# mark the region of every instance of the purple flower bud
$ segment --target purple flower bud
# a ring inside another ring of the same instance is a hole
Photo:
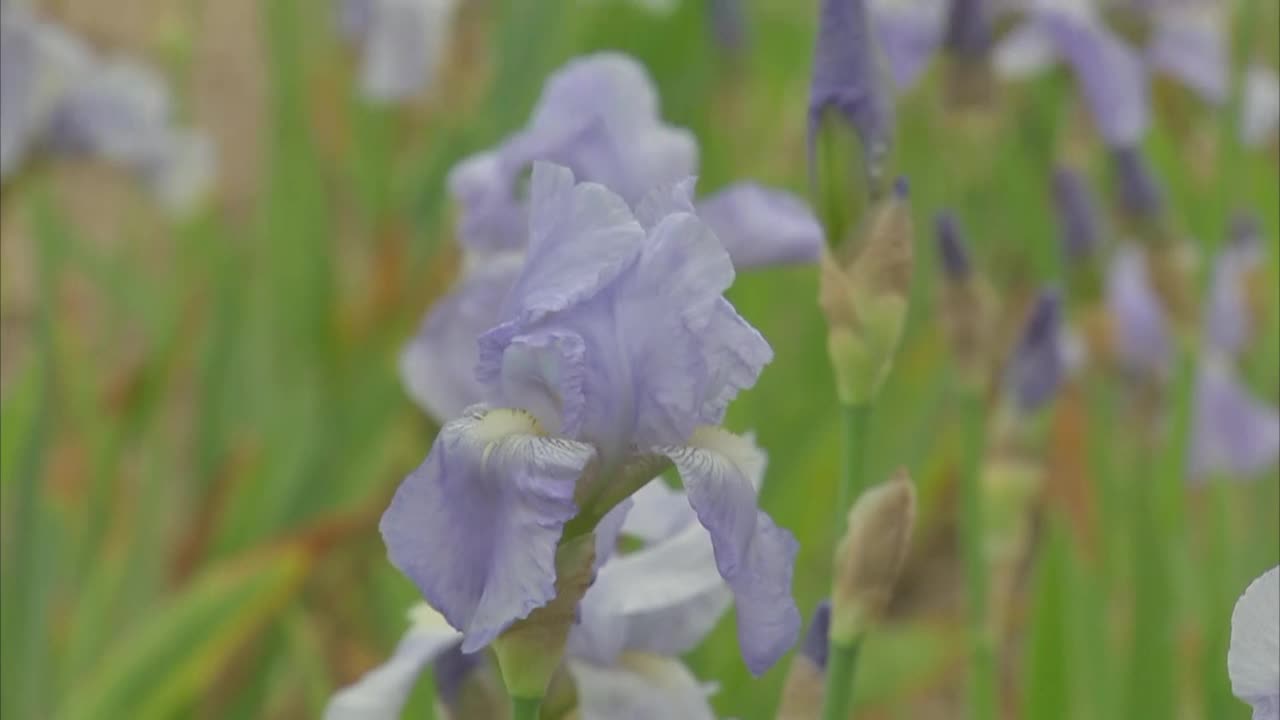
[[[831,604],[829,600],[823,600],[814,610],[809,627],[802,642],[799,652],[808,659],[820,670],[825,670],[827,665],[829,650],[829,634],[831,615]]]
[[[967,245],[954,214],[949,211],[938,212],[935,223],[938,245],[944,273],[949,281],[962,282],[967,279],[971,272],[971,265]]]
[[[1067,167],[1058,167],[1053,173],[1053,196],[1059,220],[1061,245],[1069,261],[1080,262],[1095,254],[1101,243],[1102,235],[1099,216],[1094,198],[1085,179],[1079,172]]]
[[[707,0],[712,32],[715,39],[721,47],[728,51],[735,52],[742,50],[746,43],[747,31],[747,20],[743,0]]]
[[[837,110],[856,131],[863,146],[863,155],[872,174],[887,152],[891,142],[893,111],[891,89],[881,70],[876,39],[872,32],[865,0],[822,0],[815,51],[809,108],[809,143],[812,150],[821,119],[829,107]]]
[[[1112,161],[1115,174],[1118,199],[1121,207],[1130,216],[1143,219],[1155,217],[1164,211],[1163,191],[1140,150],[1135,147],[1127,146],[1118,148],[1112,151]]]
[[[1031,312],[1006,372],[1006,386],[1018,408],[1028,414],[1044,406],[1053,396],[1063,377],[1066,365],[1061,338],[1063,324],[1061,295],[1055,290],[1041,291]]]
[[[991,44],[992,35],[989,15],[986,11],[984,0],[951,0],[947,17],[945,44],[948,51],[957,56],[969,59],[980,59],[986,55]]]

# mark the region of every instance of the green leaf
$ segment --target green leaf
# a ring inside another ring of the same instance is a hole
[[[283,609],[300,585],[311,559],[300,547],[285,547],[271,553],[229,563],[207,571],[181,593],[151,613],[147,621],[127,634],[90,677],[78,685],[56,716],[64,720],[103,718],[164,718],[174,715],[211,686],[233,655]]]

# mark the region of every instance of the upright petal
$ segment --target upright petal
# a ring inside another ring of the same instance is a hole
[[[1162,374],[1168,372],[1173,348],[1165,312],[1151,284],[1145,257],[1140,249],[1132,246],[1121,249],[1112,260],[1107,279],[1107,301],[1114,329],[1112,337],[1119,360],[1132,371]]]
[[[885,56],[895,84],[899,91],[905,91],[914,86],[943,40],[946,17],[944,2],[896,2],[892,0],[881,0],[870,5],[877,38]]]
[[[1231,638],[1228,653],[1228,669],[1234,694],[1254,707],[1254,720],[1280,720],[1280,615],[1280,567],[1275,567],[1254,580],[1236,603],[1231,618]]]
[[[431,606],[440,611],[450,624],[464,633],[463,652],[473,652],[488,644],[507,626],[548,602],[554,595],[556,549],[565,523],[577,513],[573,500],[576,483],[595,455],[592,447],[543,435],[532,415],[516,410],[491,410],[478,405],[442,428],[425,462],[402,483],[379,525],[393,564],[414,581]]]
[[[697,213],[710,227],[727,251],[737,269],[788,263],[816,263],[824,244],[823,231],[812,211],[804,201],[790,193],[766,188],[755,183],[743,182],[724,188],[698,203]]]
[[[1070,64],[1100,135],[1110,147],[1129,147],[1139,142],[1148,127],[1150,113],[1146,70],[1138,54],[1101,22],[1068,13],[1049,12],[1042,15],[1041,22],[1060,55]]]
[[[1201,364],[1196,393],[1195,420],[1189,471],[1193,479],[1219,473],[1245,477],[1255,475],[1274,465],[1280,455],[1280,416],[1276,408],[1255,400],[1235,376],[1225,359],[1212,355]]]
[[[398,720],[412,690],[424,668],[431,662],[459,644],[462,636],[445,622],[444,618],[423,604],[411,611],[413,625],[399,643],[392,656],[383,664],[365,674],[360,680],[336,693],[326,706],[324,720]]]
[[[788,531],[778,528],[768,516],[758,509],[751,480],[762,457],[750,442],[719,429],[704,427],[695,432],[687,446],[656,449],[671,458],[683,479],[693,509],[711,537],[717,568],[733,592],[736,608],[739,641],[746,665],[755,675],[763,672],[796,643],[801,620],[790,590],[798,544]]]
[[[580,717],[584,720],[713,720],[715,716],[706,699],[706,692],[679,660],[636,654],[625,656],[616,667],[606,668],[586,662],[570,661],[569,668],[577,686]]]
[[[401,378],[411,397],[428,413],[441,423],[458,416],[467,408],[485,399],[484,388],[476,377],[476,368],[479,358],[477,343],[479,336],[499,323],[502,301],[513,284],[523,262],[523,257],[513,252],[473,261],[474,267],[451,292],[430,308],[415,336],[402,352],[399,363]]]
[[[1220,105],[1226,102],[1229,89],[1229,62],[1221,8],[1210,2],[1200,5],[1174,3],[1155,14],[1155,29],[1146,49],[1147,60],[1154,67],[1174,76],[1208,103]]]

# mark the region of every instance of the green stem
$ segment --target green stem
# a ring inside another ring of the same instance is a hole
[[[868,438],[872,409],[870,404],[842,406],[842,412],[845,428],[843,465],[838,494],[837,517],[837,537],[842,536],[849,511],[859,494],[864,490],[866,485],[865,472]]]
[[[984,530],[981,476],[985,444],[985,407],[980,390],[973,388],[965,391],[962,401],[962,421],[965,425],[964,462],[961,474],[961,496],[962,510],[961,533],[967,580],[971,657],[969,705],[971,720],[988,720],[995,716],[995,661],[988,617],[988,575],[984,550]]]
[[[826,672],[827,678],[822,720],[847,720],[850,716],[858,655],[862,644],[862,638],[860,637],[849,644],[831,643]]]
[[[538,697],[529,698],[525,697],[511,696],[512,705],[511,720],[538,720],[542,699]]]

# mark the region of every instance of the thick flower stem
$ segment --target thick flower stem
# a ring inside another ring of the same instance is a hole
[[[981,391],[977,388],[969,388],[962,395],[962,421],[965,427],[964,457],[961,472],[961,534],[966,573],[971,655],[969,701],[971,720],[990,720],[995,717],[995,670],[993,640],[991,636],[987,604],[988,581],[987,563],[984,552],[983,491],[981,484],[982,463],[985,449],[985,408]]]
[[[869,403],[842,406],[845,433],[843,441],[843,464],[838,493],[836,538],[842,536],[849,511],[857,497],[866,487],[865,468],[872,407]]]
[[[862,642],[861,636],[850,643],[838,643],[833,641],[830,646],[827,669],[826,690],[823,707],[822,720],[848,720],[851,712],[857,661]]]
[[[540,709],[542,701],[542,697],[527,697],[511,696],[512,705],[511,720],[538,720]]]

